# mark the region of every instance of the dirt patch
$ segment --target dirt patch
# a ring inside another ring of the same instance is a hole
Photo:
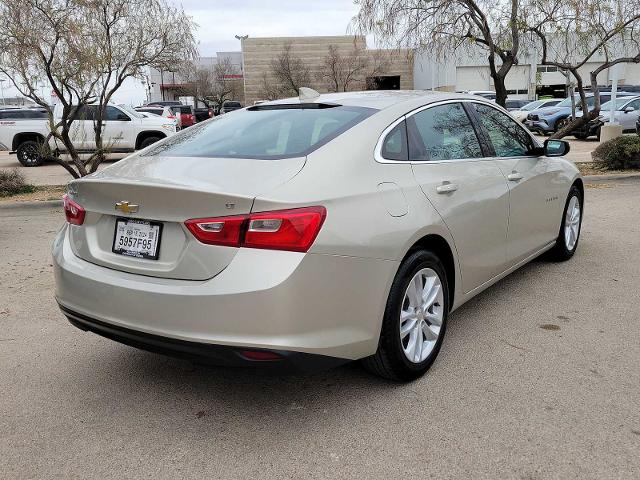
[[[61,200],[62,195],[67,191],[67,185],[57,185],[55,186],[36,186],[34,192],[15,195],[8,197],[0,197],[0,204],[20,202],[46,201],[57,200]]]
[[[614,170],[605,170],[598,167],[592,163],[576,163],[576,165],[580,171],[582,175],[616,175],[632,173],[640,173],[640,169]]]

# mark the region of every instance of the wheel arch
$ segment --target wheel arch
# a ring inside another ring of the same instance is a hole
[[[442,261],[447,277],[447,281],[449,285],[449,308],[453,308],[456,288],[456,264],[452,247],[445,238],[437,234],[430,233],[417,240],[408,250],[403,259],[418,250],[428,250],[434,253]]]
[[[572,184],[572,186],[576,186],[579,190],[582,196],[583,202],[584,205],[584,183],[582,178],[578,177],[579,178],[576,178]]]
[[[166,137],[165,133],[161,131],[152,130],[148,130],[139,133],[136,138],[135,146],[135,150],[139,150],[142,142],[146,139],[150,137],[158,137],[162,139]]]
[[[43,144],[45,140],[44,136],[40,133],[36,132],[20,132],[15,135],[12,140],[12,145],[11,147],[14,152],[22,143],[29,141],[35,141]]]

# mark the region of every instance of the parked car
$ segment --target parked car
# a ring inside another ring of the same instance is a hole
[[[530,100],[512,99],[507,99],[506,102],[506,109],[509,111],[513,111],[518,110],[525,106],[526,105],[531,102]]]
[[[636,123],[636,132],[640,137],[640,119],[639,117]]]
[[[581,128],[572,132],[575,137],[579,139],[585,139],[591,136],[595,136],[600,140],[601,127],[609,123],[611,116],[611,110],[614,110],[614,118],[616,123],[622,126],[624,133],[633,133],[636,129],[636,123],[640,116],[640,95],[632,97],[625,97],[617,98],[615,102],[612,100],[602,104],[599,116],[585,125]],[[575,116],[583,116],[581,112]]]
[[[48,118],[48,114],[46,110],[42,108],[0,108],[0,120],[4,120],[9,119],[13,120],[32,119],[44,119]]]
[[[495,100],[496,99],[496,95],[494,91],[475,91],[471,90],[473,91],[461,91],[458,93],[465,93],[480,96],[487,99],[491,100]]]
[[[477,96],[436,93],[385,91],[318,95],[315,109],[295,98],[253,106],[182,132],[85,179],[73,180],[64,202],[67,221],[52,244],[57,303],[74,326],[134,346],[217,364],[269,367],[317,368],[362,359],[366,367],[385,377],[406,381],[421,376],[434,361],[442,345],[449,313],[514,270],[548,250],[559,260],[571,259],[578,245],[583,208],[583,183],[576,165],[560,157],[570,149],[564,140],[547,140],[543,146],[502,108]]]
[[[176,115],[169,106],[144,106],[135,108],[136,111],[142,113],[147,113],[167,118],[176,122],[176,126],[178,130],[181,128],[181,120],[180,115]]]
[[[125,106],[107,105],[103,131],[103,140],[112,152],[122,153],[142,149],[165,137],[175,134],[176,130],[175,122],[165,118],[145,118],[131,108]],[[38,166],[42,164],[42,149],[46,138],[49,134],[48,119],[0,120],[0,143],[16,154],[19,162],[26,167]],[[76,120],[72,123],[71,138],[78,152],[91,152],[95,150],[94,129],[94,121],[97,105],[82,106]],[[55,139],[50,137],[47,148],[55,154],[65,152],[64,145]],[[54,119],[60,119],[62,107],[58,105],[54,111]]]
[[[511,115],[521,122],[525,121],[529,113],[533,113],[537,110],[541,108],[549,107],[554,106],[561,102],[563,99],[553,98],[555,99],[545,99],[533,101],[525,105],[518,110],[511,111]]]
[[[239,101],[224,101],[220,108],[220,114],[223,114],[243,108],[242,107]]]
[[[561,129],[568,122],[572,112],[572,101],[570,96],[554,106],[542,108],[534,112],[528,114],[525,124],[530,130],[543,134],[551,134]],[[595,98],[593,93],[587,93],[586,96],[588,108],[592,109],[595,102]],[[601,104],[608,102],[611,98],[611,92],[600,93],[600,98]],[[576,106],[578,112],[580,109],[580,97],[576,94]],[[618,92],[618,96],[633,96],[634,94],[626,92]]]
[[[195,119],[195,115],[194,108],[188,105],[180,105],[176,106],[172,106],[169,108],[173,111],[175,115],[180,117],[180,124],[183,129],[191,126],[196,123]]]
[[[146,105],[147,106],[177,106],[182,105],[182,101],[154,101],[156,102],[151,102]]]
[[[214,110],[213,108],[205,107],[201,108],[195,108],[195,118],[196,122],[200,122],[208,119],[213,117],[215,115]]]

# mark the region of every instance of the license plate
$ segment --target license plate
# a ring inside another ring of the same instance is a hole
[[[143,220],[123,218],[117,218],[116,222],[113,246],[112,251],[117,254],[134,257],[154,260],[158,259],[160,241],[162,230],[162,223]]]

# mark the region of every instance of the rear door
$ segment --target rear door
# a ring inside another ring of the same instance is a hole
[[[505,179],[495,162],[491,158],[486,158],[478,136],[461,102],[446,102],[421,109],[407,116],[409,155],[415,177],[425,195],[442,217],[452,234],[460,261],[464,293],[471,291],[505,270],[508,214],[508,190]]]
[[[480,127],[481,134],[485,136],[493,158],[507,180],[510,199],[508,237],[508,259],[510,266],[518,263],[555,239],[558,233],[561,209],[564,205],[566,185],[562,178],[563,172],[560,160],[537,155],[533,150],[536,145],[528,132],[517,122],[495,107],[482,103],[469,103]]]

